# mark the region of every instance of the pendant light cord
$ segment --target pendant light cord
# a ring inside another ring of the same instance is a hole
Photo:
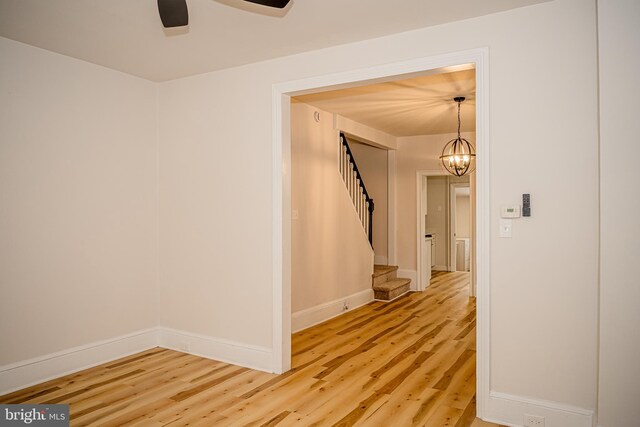
[[[458,138],[460,138],[461,134],[460,132],[461,128],[460,110],[461,108],[461,101],[458,101]]]

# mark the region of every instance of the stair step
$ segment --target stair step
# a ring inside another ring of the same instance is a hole
[[[397,278],[382,283],[377,285],[373,286],[374,291],[391,291],[397,289],[406,285],[410,285],[411,279],[403,278]]]
[[[374,271],[372,275],[373,278],[398,270],[398,266],[380,265],[374,265]]]
[[[374,265],[374,272],[372,275],[372,283],[374,287],[390,280],[396,279],[398,267],[397,266],[379,265]]]
[[[380,300],[390,301],[405,293],[409,291],[410,287],[411,279],[399,278],[395,279],[389,280],[380,284],[374,285],[374,298]]]

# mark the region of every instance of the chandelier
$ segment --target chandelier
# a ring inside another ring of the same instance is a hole
[[[458,125],[457,138],[450,141],[444,146],[440,159],[443,167],[450,174],[456,176],[463,176],[469,172],[475,171],[475,162],[476,156],[474,147],[468,140],[461,138],[460,129],[461,125],[460,114],[460,108],[461,104],[465,99],[465,97],[455,97],[453,100],[458,103]]]

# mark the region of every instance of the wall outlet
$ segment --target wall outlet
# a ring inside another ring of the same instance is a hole
[[[347,301],[345,300],[343,303],[343,311],[348,311],[349,309],[349,305]]]
[[[524,426],[527,427],[544,427],[545,425],[545,418],[541,416],[537,416],[528,414],[524,414]]]

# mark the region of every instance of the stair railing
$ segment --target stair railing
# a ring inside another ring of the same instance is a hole
[[[357,214],[368,238],[372,246],[372,223],[374,207],[374,202],[367,191],[353,155],[350,149],[347,139],[343,133],[340,133],[340,140],[341,144],[340,149],[339,169],[347,190],[353,202]]]

